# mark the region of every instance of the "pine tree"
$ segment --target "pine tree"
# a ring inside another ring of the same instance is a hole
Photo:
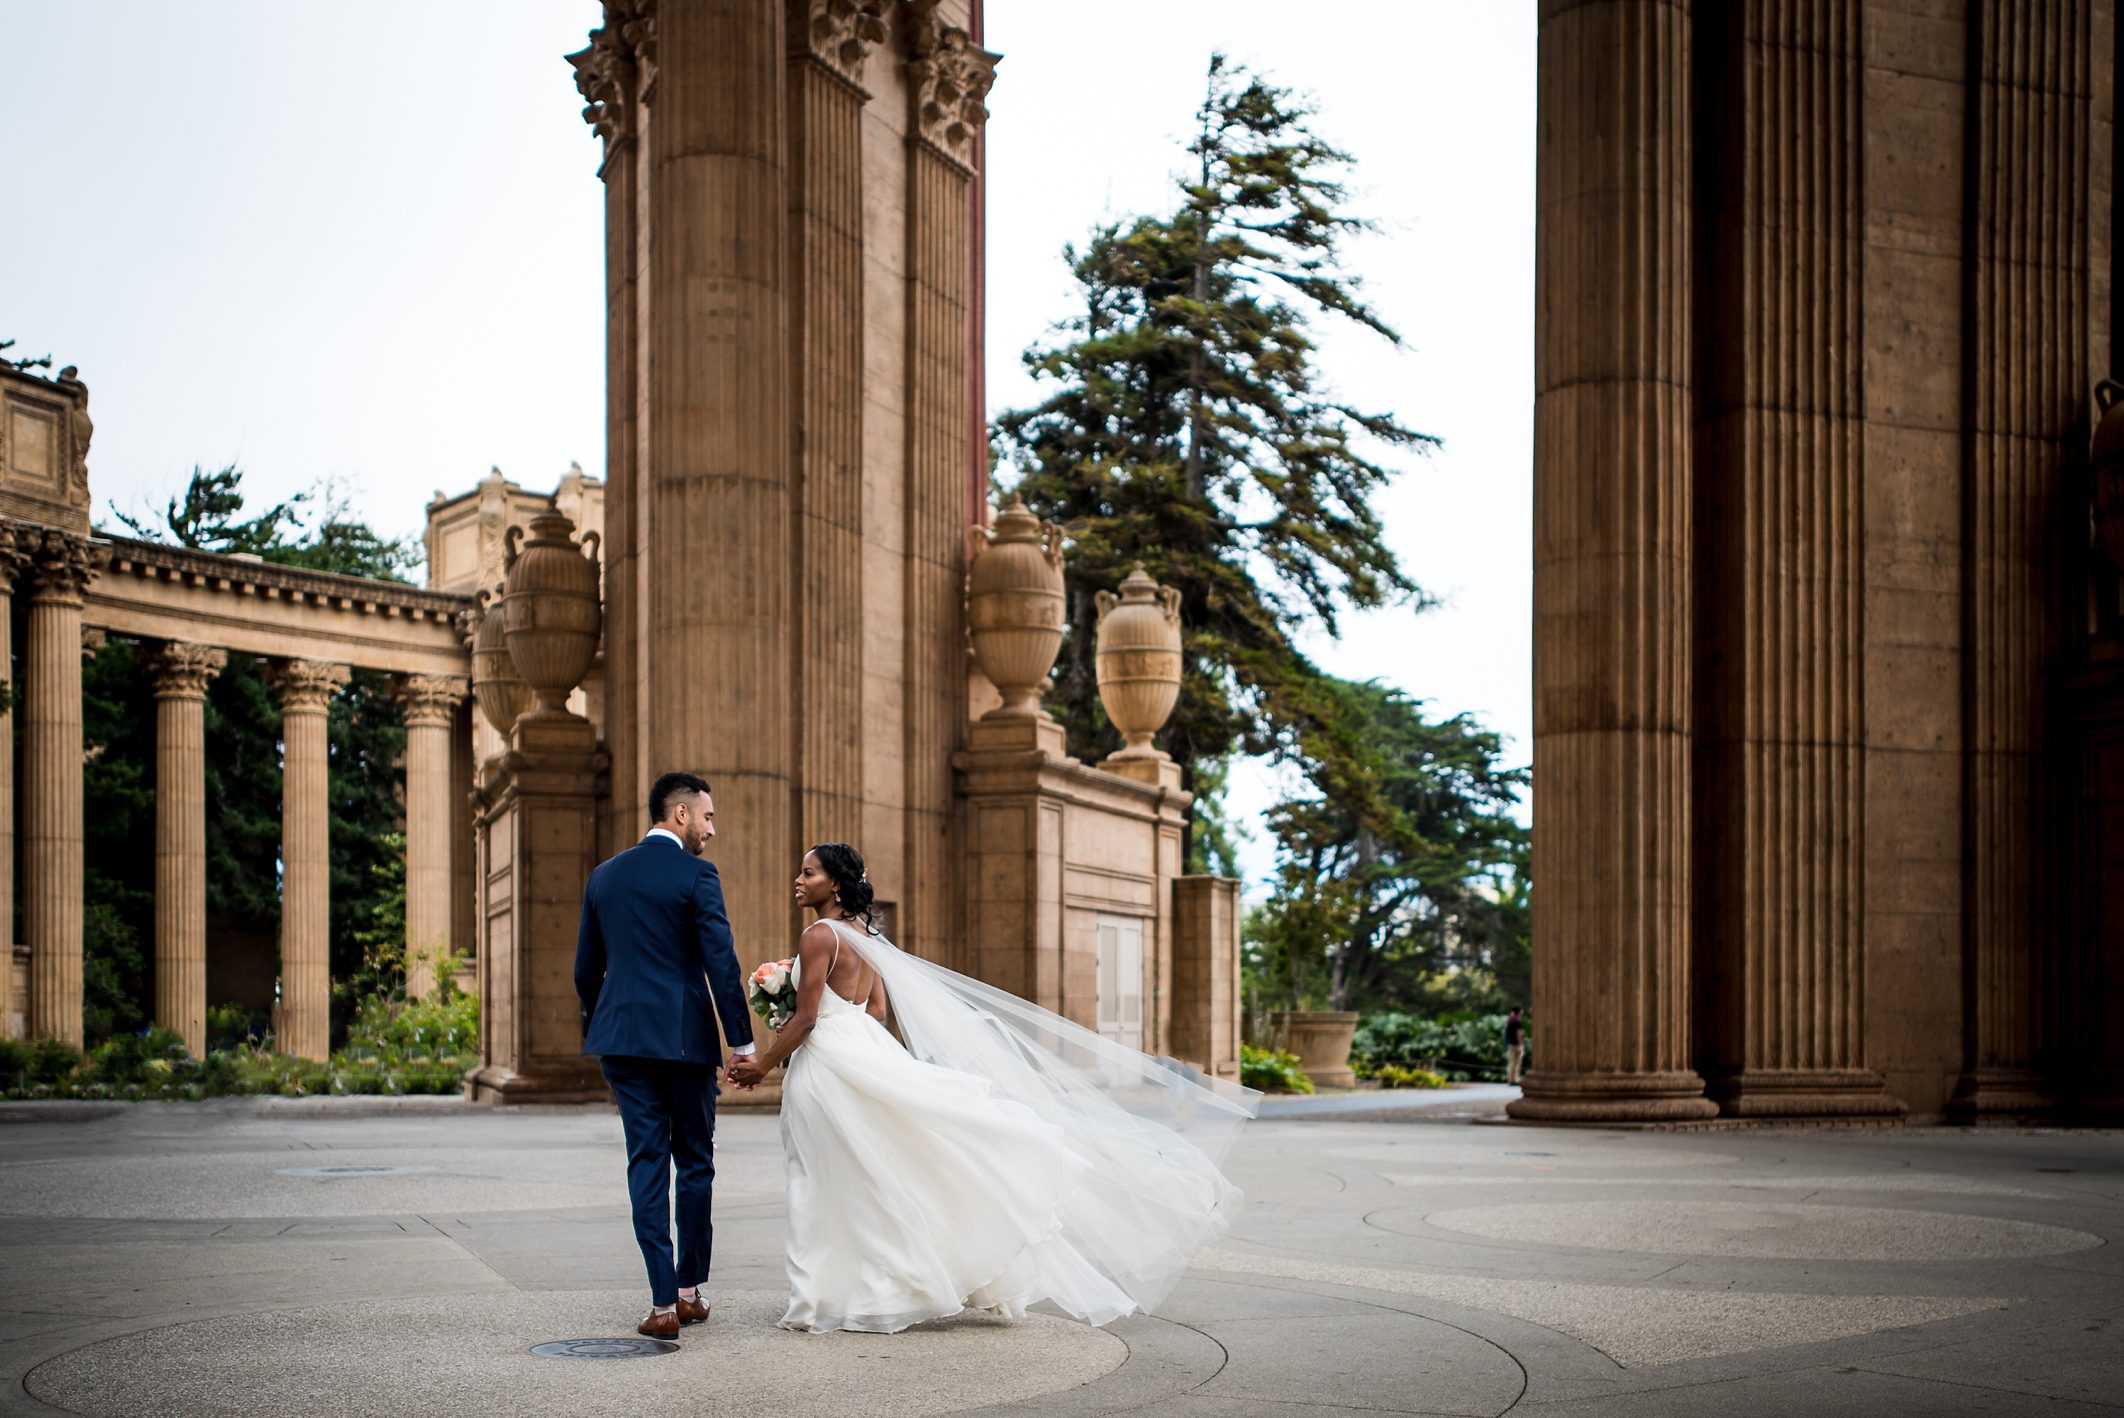
[[[1289,92],[1231,65],[1213,56],[1192,154],[1194,171],[1171,214],[1097,228],[1083,249],[1065,249],[1084,306],[1052,346],[1027,351],[1027,367],[1052,390],[1040,404],[1002,415],[998,426],[1033,509],[1066,525],[1072,537],[1064,660],[1049,702],[1069,728],[1072,752],[1092,758],[1119,745],[1098,704],[1094,664],[1097,591],[1114,589],[1135,563],[1180,592],[1186,656],[1181,702],[1159,741],[1195,787],[1199,766],[1237,752],[1293,757],[1322,787],[1382,822],[1392,815],[1363,753],[1336,718],[1337,694],[1293,640],[1304,625],[1334,634],[1344,611],[1425,599],[1386,544],[1375,501],[1394,474],[1382,459],[1393,451],[1423,452],[1435,442],[1386,414],[1355,409],[1321,386],[1314,366],[1313,320],[1346,320],[1399,343],[1342,266],[1343,243],[1367,223],[1346,211],[1342,175],[1351,159],[1310,130],[1311,109]]]

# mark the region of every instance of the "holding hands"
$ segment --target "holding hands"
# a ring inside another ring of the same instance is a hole
[[[756,1055],[746,1055],[733,1058],[726,1068],[726,1082],[735,1087],[748,1090],[758,1086],[765,1078],[768,1071]]]

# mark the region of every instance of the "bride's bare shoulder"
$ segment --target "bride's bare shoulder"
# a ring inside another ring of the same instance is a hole
[[[833,926],[824,918],[815,921],[802,932],[799,943],[801,947],[810,947],[829,948],[836,942],[836,936]]]

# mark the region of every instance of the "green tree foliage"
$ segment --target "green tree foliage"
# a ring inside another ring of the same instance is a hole
[[[1001,415],[998,430],[1020,475],[1017,488],[1039,514],[1065,523],[1072,537],[1063,664],[1050,700],[1069,730],[1072,751],[1089,758],[1119,746],[1098,704],[1094,663],[1097,591],[1114,589],[1135,563],[1180,592],[1186,651],[1182,699],[1160,740],[1196,788],[1206,766],[1236,752],[1292,756],[1331,793],[1373,817],[1386,813],[1365,757],[1335,716],[1340,701],[1293,639],[1308,624],[1333,635],[1343,611],[1423,599],[1388,547],[1374,506],[1393,473],[1381,459],[1395,451],[1422,452],[1435,441],[1386,415],[1341,402],[1317,379],[1312,323],[1321,318],[1350,321],[1399,343],[1341,266],[1344,242],[1367,224],[1344,210],[1347,156],[1312,132],[1303,101],[1214,56],[1191,154],[1195,170],[1170,214],[1096,228],[1083,248],[1065,250],[1083,306],[1052,345],[1027,351],[1026,364],[1049,392],[1040,404]]]
[[[1461,716],[1431,721],[1416,700],[1380,683],[1329,682],[1340,722],[1354,731],[1388,811],[1376,818],[1329,791],[1300,795],[1280,804],[1268,818],[1280,850],[1276,891],[1248,922],[1257,989],[1284,1007],[1422,1009],[1478,1002],[1441,996],[1440,979],[1479,983],[1480,1003],[1505,990],[1514,1002],[1523,1001],[1526,919],[1525,828],[1511,815],[1527,771],[1500,766],[1501,740]]]
[[[151,1009],[154,711],[151,678],[140,671],[132,642],[113,641],[97,655],[84,675],[84,734],[91,760],[84,786],[89,826],[88,861],[90,1037],[137,1026]],[[205,709],[208,939],[229,948],[271,950],[279,929],[280,713],[260,660],[233,654],[227,667],[211,684]],[[362,970],[368,939],[390,928],[390,875],[403,873],[399,794],[405,728],[386,676],[359,670],[331,704],[328,724],[332,967],[336,979]],[[156,515],[116,515],[134,535],[212,552],[256,555],[267,562],[401,582],[418,562],[417,543],[380,537],[351,513],[341,490],[329,485],[247,516],[239,468],[194,468],[185,490]],[[342,1028],[353,1004],[342,995],[335,1013]]]

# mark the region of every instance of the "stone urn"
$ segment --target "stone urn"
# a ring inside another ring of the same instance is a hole
[[[574,718],[565,704],[587,673],[597,653],[601,620],[598,566],[593,558],[600,538],[587,533],[579,545],[573,537],[573,523],[555,507],[550,507],[532,520],[528,540],[522,527],[511,527],[506,537],[506,591],[501,607],[506,644],[517,671],[537,701],[531,716]]]
[[[519,674],[505,638],[505,621],[501,611],[501,587],[478,593],[479,609],[471,639],[471,685],[473,696],[487,722],[506,740],[518,717],[532,706],[532,693]]]
[[[1182,651],[1178,590],[1157,585],[1139,563],[1122,584],[1120,595],[1101,591],[1096,598],[1099,613],[1096,661],[1098,688],[1109,718],[1124,737],[1126,746],[1109,760],[1161,759],[1165,756],[1152,745],[1153,736],[1164,726],[1177,701],[1181,685]]]
[[[1355,1012],[1317,1011],[1271,1012],[1269,1022],[1273,1043],[1298,1055],[1300,1070],[1318,1087],[1352,1088],[1357,1083],[1350,1061],[1355,1032],[1361,1016]]]
[[[2124,384],[2105,379],[2096,388],[2096,398],[2101,414],[2094,433],[2090,458],[2090,476],[2096,537],[2101,550],[2113,567],[2124,573]]]
[[[1000,692],[1003,703],[983,717],[991,719],[1042,716],[1040,700],[1063,638],[1065,609],[1062,549],[1063,529],[1057,524],[1039,522],[1020,497],[1014,497],[987,531],[972,564],[967,600],[969,637],[981,670]]]

